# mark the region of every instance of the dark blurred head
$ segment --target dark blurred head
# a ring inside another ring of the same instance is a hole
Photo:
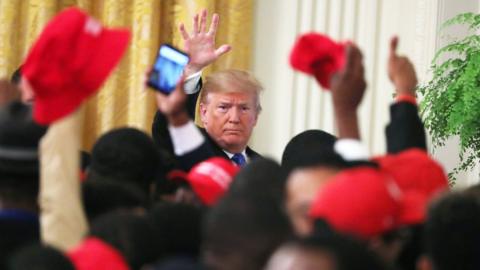
[[[429,210],[425,227],[426,253],[432,264],[431,269],[440,270],[467,270],[480,269],[480,206],[478,197],[472,195],[460,193],[453,193],[445,196],[432,204]]]
[[[332,234],[323,236],[310,237],[289,242],[281,247],[274,253],[265,269],[268,270],[307,270],[311,269],[334,270],[377,270],[386,269],[380,262],[378,258],[362,244],[348,237]]]
[[[29,210],[35,209],[37,204],[36,200],[38,192],[39,166],[38,144],[40,139],[46,133],[46,128],[36,125],[31,117],[31,108],[18,102],[14,102],[0,107],[0,198],[2,202],[1,208],[25,208]]]
[[[347,163],[334,150],[334,145],[337,137],[321,130],[307,130],[297,135],[290,140],[284,150],[282,158],[282,167],[287,171],[288,175],[286,186],[286,206],[287,212],[297,234],[304,236],[308,235],[310,231],[310,222],[307,214],[313,200],[323,185],[342,169],[347,167]]]
[[[34,245],[25,248],[16,253],[11,259],[8,270],[74,270],[74,266],[66,256],[59,251],[51,247],[39,245]]]
[[[310,167],[316,167],[321,166],[325,167],[342,168],[346,167],[346,163],[344,159],[334,151],[334,145],[336,141],[336,137],[328,133],[321,130],[309,130],[302,132],[295,136],[287,143],[282,156],[282,167],[289,173],[296,169]]]
[[[417,270],[417,263],[420,257],[424,254],[423,235],[424,229],[422,224],[417,225],[412,225],[405,228],[404,229],[408,235],[404,238],[404,242],[403,247],[395,263],[396,266],[403,270]]]
[[[121,253],[132,269],[139,269],[144,265],[152,262],[156,259],[157,251],[157,243],[155,243],[155,238],[153,226],[147,218],[143,216],[136,215],[129,213],[120,213],[116,212],[107,214],[99,217],[93,221],[90,230],[90,236],[97,237],[113,247]]]
[[[162,203],[155,206],[149,213],[149,217],[156,231],[155,235],[158,237],[155,241],[161,245],[160,250],[163,256],[186,256],[194,258],[198,258],[201,242],[201,226],[203,214],[203,210],[187,204]]]
[[[480,198],[480,184],[476,184],[476,185],[471,186],[464,191],[466,192],[464,193],[469,194],[473,196],[477,196],[475,197]]]
[[[203,257],[205,262],[210,269],[220,270],[225,269],[231,270],[240,269],[262,269],[271,253],[282,243],[291,236],[291,230],[289,221],[275,200],[273,200],[266,195],[264,199],[259,196],[244,196],[240,194],[228,194],[214,207],[210,211],[207,216],[204,228],[204,252]]]
[[[82,194],[84,207],[88,220],[91,221],[97,217],[106,213],[115,211],[124,212],[136,212],[144,210],[148,204],[148,199],[140,189],[132,184],[128,183],[108,180],[109,181],[87,181],[82,183]]]
[[[157,168],[160,163],[158,150],[150,137],[143,132],[133,128],[120,128],[108,132],[100,137],[95,144],[92,151],[90,170],[87,182],[90,174],[98,180],[102,178],[117,181],[131,183],[137,186],[147,194],[150,194],[150,188],[156,177],[157,173]]]
[[[176,256],[174,257],[170,257],[166,259],[159,262],[152,267],[152,270],[205,270],[202,266],[197,260],[190,257],[182,256]]]
[[[272,200],[280,206],[283,202],[285,194],[284,190],[285,186],[286,175],[283,169],[274,161],[270,159],[258,158],[249,163],[238,172],[228,190],[227,194],[233,194],[241,196],[248,196],[254,198],[259,198]]]

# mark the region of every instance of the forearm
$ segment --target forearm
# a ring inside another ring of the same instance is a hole
[[[87,232],[88,228],[86,219],[81,200],[81,193],[79,177],[79,153],[81,140],[80,139],[82,133],[80,112],[77,111],[71,115],[64,118],[51,125],[47,133],[40,143],[41,155],[41,167],[40,196],[39,200],[41,211],[40,217],[41,227],[41,236],[43,243],[51,245],[64,251],[78,244]]]
[[[338,109],[339,110],[335,110],[335,117],[337,126],[338,134],[338,139],[355,139],[360,140],[360,133],[358,125],[358,120],[357,113],[352,110],[347,111]]]
[[[403,101],[395,103],[391,106],[390,111],[391,119],[389,124],[387,125],[386,130],[387,152],[390,153],[397,153],[410,148],[418,148],[427,150],[426,136],[424,126],[418,114],[417,106],[408,102]]]

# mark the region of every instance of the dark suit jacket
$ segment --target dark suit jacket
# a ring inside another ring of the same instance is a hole
[[[211,157],[218,156],[229,159],[227,155],[208,134],[204,129],[200,129],[205,138],[205,142],[198,148],[182,156],[176,156],[182,169],[189,170],[196,164]],[[174,153],[172,141],[168,129],[168,124],[164,115],[157,111],[152,126],[152,136],[156,144],[161,148],[165,149],[173,155]],[[187,109],[190,116],[193,119],[195,115],[196,104],[200,90],[196,94],[188,95],[187,104]],[[247,146],[246,153],[249,159],[255,159],[262,156]],[[201,86],[201,81],[199,85]]]
[[[423,123],[418,114],[418,110],[417,106],[408,102],[398,102],[390,106],[390,113],[391,119],[389,124],[387,125],[386,130],[387,152],[391,154],[397,153],[410,148],[419,148],[427,151],[425,131]]]
[[[222,150],[208,134],[204,129],[200,129],[202,133],[206,139],[206,142],[196,149],[182,156],[178,157],[178,160],[183,169],[188,169],[192,167],[197,163],[208,158],[216,156],[222,157],[226,159],[229,159],[228,155]],[[256,159],[262,156],[247,146],[246,150],[246,154],[250,160]]]

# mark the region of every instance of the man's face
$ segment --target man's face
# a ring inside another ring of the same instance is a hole
[[[288,214],[296,234],[302,236],[310,235],[312,228],[312,222],[309,217],[308,214],[310,207],[317,194],[322,188],[338,171],[338,170],[326,167],[317,167],[313,168],[303,168],[294,170],[289,176],[287,182],[287,195],[286,206]]]
[[[256,98],[254,92],[240,92],[218,93],[209,93],[205,98],[205,102],[200,104],[201,117],[203,125],[210,136],[221,148],[232,153],[237,153],[244,150],[250,137],[254,126],[256,125],[258,113]]]

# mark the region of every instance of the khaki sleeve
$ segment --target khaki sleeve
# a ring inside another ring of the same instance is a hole
[[[88,227],[81,199],[81,195],[79,175],[80,153],[80,147],[82,131],[82,114],[80,110],[56,122],[50,126],[47,133],[42,139],[40,143],[40,151],[41,173],[39,203],[41,212],[40,217],[42,242],[65,251],[73,247],[78,244],[87,232]]]

